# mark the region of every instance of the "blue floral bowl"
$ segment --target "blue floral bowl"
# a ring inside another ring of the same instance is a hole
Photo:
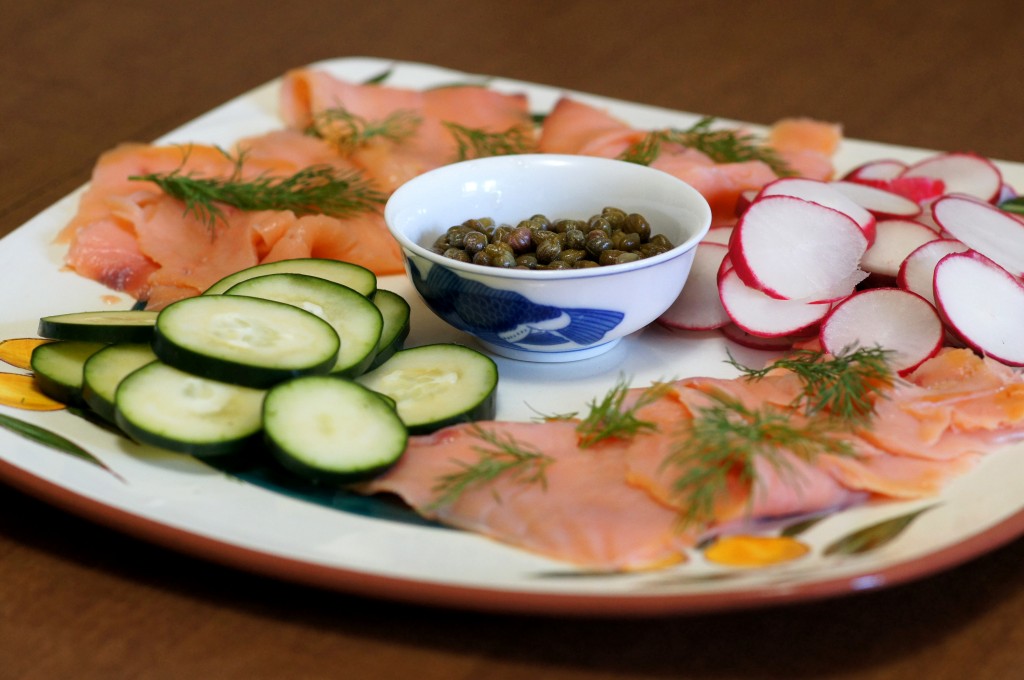
[[[403,248],[409,277],[427,306],[446,323],[477,338],[488,351],[510,358],[538,362],[572,361],[599,355],[659,317],[676,299],[688,276],[697,244],[710,227],[711,213],[707,201],[691,186],[659,170],[627,162],[596,157],[538,154],[492,157],[456,163],[423,174],[396,189],[385,207],[385,221]],[[646,216],[654,233],[664,234],[675,247],[658,255],[628,263],[582,269],[550,270],[505,269],[452,260],[432,251],[430,245],[450,227],[469,219],[486,217],[513,225],[538,213],[553,219],[586,219],[609,205]]]

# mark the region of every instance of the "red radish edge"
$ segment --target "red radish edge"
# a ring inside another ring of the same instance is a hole
[[[836,305],[822,322],[819,337],[823,348],[827,353],[838,354],[851,347],[881,347],[892,352],[891,363],[899,375],[906,375],[941,349],[944,336],[943,322],[935,308],[921,296],[898,288],[876,288],[858,292]]]
[[[933,282],[938,309],[948,328],[968,346],[980,353],[1012,366],[1024,366],[1024,283],[989,258],[974,251],[946,255],[936,264]]]
[[[829,184],[879,219],[894,218],[914,218],[921,214],[922,208],[918,203],[897,193],[868,184],[849,181],[834,181]]]
[[[741,280],[736,269],[732,268],[724,271],[719,278],[719,291],[722,304],[733,322],[745,332],[762,337],[774,337],[797,335],[816,324],[827,314],[830,307],[829,303],[811,303],[796,301],[774,299],[755,289],[749,287]]]
[[[852,218],[834,209],[799,198],[779,195],[761,197],[752,204],[734,230],[730,247],[730,255],[734,269],[745,284],[774,298],[788,300],[825,300],[848,294],[856,283],[863,278],[859,265],[861,257],[867,248],[867,242],[861,230]]]
[[[807,178],[785,177],[771,182],[764,186],[758,194],[758,198],[773,196],[789,196],[806,200],[834,209],[851,218],[862,230],[869,244],[874,240],[876,218],[869,210],[841,192],[829,182]]]
[[[976,154],[963,152],[953,152],[933,155],[910,166],[902,173],[901,177],[926,177],[943,180],[947,194],[961,193],[970,195],[987,202],[993,202],[998,196],[1003,185],[1002,175],[998,168],[988,159]]]
[[[917,221],[902,219],[879,220],[876,226],[876,240],[867,250],[861,260],[861,267],[869,273],[895,279],[904,260],[915,250],[923,244],[940,239],[939,235],[929,227]]]
[[[944,231],[995,262],[1015,275],[1024,274],[1024,220],[989,204],[973,198],[954,195],[948,195],[934,202],[931,207],[933,219]]]

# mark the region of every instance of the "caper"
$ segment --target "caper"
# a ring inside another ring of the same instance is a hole
[[[487,217],[483,218],[472,218],[463,222],[462,225],[471,229],[487,233],[493,230],[494,224],[494,219]]]
[[[538,265],[538,260],[535,254],[531,253],[528,253],[517,256],[516,260],[517,266],[523,267],[529,269],[536,269]]]
[[[508,243],[512,232],[512,228],[506,225],[503,225],[496,228],[490,238],[492,243]]]
[[[521,224],[510,232],[508,242],[514,252],[521,254],[529,250],[532,245],[532,233],[529,227]]]
[[[488,245],[489,241],[488,237],[484,233],[473,231],[466,234],[464,238],[463,249],[471,255],[478,252]]]
[[[577,250],[581,250],[585,248],[586,238],[585,232],[580,229],[573,228],[566,231],[564,237],[564,247],[568,249]]]
[[[617,228],[621,227],[628,215],[624,211],[618,208],[609,206],[604,208],[601,213],[601,216],[605,218],[613,227]]]
[[[602,252],[613,247],[611,239],[602,231],[598,230],[594,230],[587,234],[585,247],[589,254],[595,258],[599,257]]]
[[[655,256],[668,251],[667,249],[656,244],[650,243],[646,243],[641,245],[636,252],[642,257],[646,258]]]
[[[642,241],[648,241],[651,237],[651,226],[645,217],[636,213],[629,213],[623,222],[622,229],[627,232],[638,234]]]
[[[510,247],[509,244],[500,242],[496,243],[493,242],[484,247],[483,252],[489,259],[494,260],[504,256],[506,254],[514,256]]]
[[[574,264],[580,260],[586,258],[587,254],[585,250],[581,249],[563,249],[556,259],[569,263],[567,264]]]
[[[464,247],[464,237],[469,230],[463,226],[453,226],[446,231],[447,242],[450,247],[460,248]]]
[[[494,267],[507,268],[514,268],[517,264],[515,255],[509,251],[502,250],[499,254],[490,258],[490,265]]]
[[[582,269],[596,267],[600,266],[598,262],[594,260],[588,259],[582,259],[574,263],[573,267],[577,269]]]
[[[611,237],[616,249],[624,251],[634,251],[640,246],[642,241],[641,236],[637,233],[629,232],[622,230],[616,230]]]
[[[600,266],[607,266],[635,261],[640,258],[637,254],[614,249],[609,249],[602,252],[599,259]]]
[[[485,250],[481,250],[476,253],[472,256],[472,263],[475,264],[485,266],[490,266],[490,259]]]
[[[529,218],[531,222],[543,227],[546,228],[550,226],[550,221],[546,215],[540,214],[535,214]]]
[[[587,223],[587,231],[596,230],[601,230],[607,235],[611,234],[613,230],[613,225],[608,219],[600,215],[595,215],[590,218]]]
[[[450,247],[444,251],[443,256],[447,258],[467,263],[471,261],[470,255],[466,253],[466,251],[458,248]]]
[[[662,234],[656,234],[649,239],[649,243],[656,245],[665,249],[666,250],[672,249],[674,247],[671,241],[667,237]]]
[[[544,264],[544,268],[550,270],[561,270],[570,269],[574,267],[568,263],[561,260],[555,260],[545,265]]]
[[[551,238],[543,241],[537,246],[536,255],[539,263],[549,264],[558,257],[562,251],[562,247],[557,238]]]

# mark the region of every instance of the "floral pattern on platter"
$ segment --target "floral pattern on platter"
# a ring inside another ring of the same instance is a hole
[[[409,269],[414,285],[429,306],[442,318],[460,330],[472,333],[484,341],[498,346],[527,351],[537,347],[556,348],[564,345],[567,350],[597,345],[625,318],[621,311],[586,308],[563,308],[535,303],[522,294],[511,291],[501,291],[474,280],[460,277],[441,267],[431,267],[425,277],[410,259]]]

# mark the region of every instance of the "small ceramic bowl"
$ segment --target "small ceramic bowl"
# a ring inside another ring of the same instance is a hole
[[[447,323],[476,337],[487,350],[507,358],[539,362],[561,362],[588,358],[608,351],[624,337],[651,323],[673,303],[686,281],[697,244],[710,228],[711,213],[707,202],[692,186],[661,171],[628,162],[593,157],[545,154],[489,157],[452,164],[428,172],[404,184],[393,193],[385,208],[385,223],[402,246],[410,279],[428,307]],[[587,219],[609,205],[644,215],[652,225],[652,233],[663,233],[675,246],[662,254],[628,263],[582,269],[554,270],[506,269],[456,261],[431,251],[431,244],[450,227],[470,219],[488,217],[513,225],[538,213],[552,219]]]

